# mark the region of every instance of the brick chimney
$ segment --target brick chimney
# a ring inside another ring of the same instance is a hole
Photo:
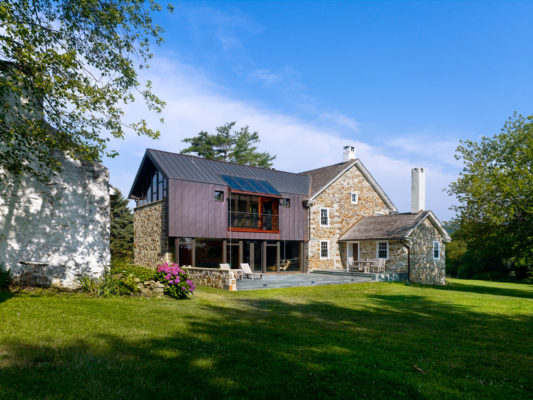
[[[356,159],[356,151],[354,146],[344,146],[343,150],[343,160],[344,162],[351,161]]]
[[[411,172],[412,180],[412,190],[411,213],[417,213],[425,209],[426,187],[426,173],[424,168],[417,167],[419,168],[413,168]]]

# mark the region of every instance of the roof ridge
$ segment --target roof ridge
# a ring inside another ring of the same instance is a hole
[[[351,162],[349,161],[345,161],[338,163],[329,165],[322,167],[316,168],[314,169],[301,172],[298,174],[304,175],[308,174],[308,173],[317,171],[322,169],[329,168],[335,166],[340,166],[341,164],[345,164],[347,165]],[[351,161],[354,163],[358,159],[355,159]]]
[[[269,168],[249,165],[245,164],[240,164],[235,162],[219,160],[214,160],[198,156],[193,155],[176,153],[168,151],[148,148],[146,150],[169,154],[171,155],[190,158],[196,159],[205,160],[209,162],[213,162],[233,165],[241,167],[245,167],[263,170],[266,171],[273,171],[278,173],[282,173],[294,175],[302,175],[299,173],[291,172],[277,169],[273,168]]]

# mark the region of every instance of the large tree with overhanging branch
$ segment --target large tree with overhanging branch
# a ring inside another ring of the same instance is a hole
[[[458,180],[450,185],[449,194],[454,195],[460,204],[456,207],[457,217],[453,222],[458,228],[452,237],[459,241],[461,247],[459,268],[463,268],[464,277],[479,272],[493,271],[502,273],[513,271],[519,277],[523,277],[533,266],[533,116],[525,117],[516,115],[508,120],[500,133],[491,137],[483,137],[479,142],[465,141],[458,147],[456,158],[464,162],[464,167]]]
[[[230,122],[216,128],[217,134],[210,134],[206,131],[202,131],[195,137],[183,139],[183,142],[188,143],[189,147],[181,151],[182,154],[193,154],[208,159],[225,161],[248,165],[268,168],[272,166],[272,161],[277,157],[266,152],[259,152],[255,144],[260,141],[258,131],[250,132],[248,126],[241,127],[238,131],[233,129],[237,122]]]
[[[150,128],[145,119],[126,120],[122,107],[139,99],[144,100],[147,109],[160,113],[165,104],[152,92],[151,83],[140,79],[140,70],[147,68],[152,57],[150,47],[162,42],[162,29],[153,22],[153,13],[162,10],[162,6],[153,0],[12,0],[0,2],[0,94],[2,101],[0,108],[0,170],[14,174],[28,173],[41,174],[62,169],[55,155],[56,151],[67,152],[72,158],[88,161],[100,161],[104,155],[113,156],[117,153],[108,147],[109,138],[123,138],[127,130],[154,138],[158,138],[159,132]]]

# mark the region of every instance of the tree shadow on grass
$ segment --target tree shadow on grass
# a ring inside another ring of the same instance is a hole
[[[443,286],[432,286],[432,288],[443,290],[477,293],[482,294],[488,294],[502,296],[506,296],[533,299],[533,285],[527,284],[515,284],[516,288],[507,288],[488,286],[479,285],[460,282],[451,282]]]
[[[9,290],[0,288],[0,303],[4,302],[8,300],[13,297],[13,295]]]
[[[148,338],[138,333],[143,326],[132,322],[132,336],[122,337],[103,331],[95,332],[92,341],[43,340],[40,344],[29,343],[23,336],[5,341],[2,345],[4,356],[0,358],[0,398],[4,399],[168,399],[182,397],[195,399],[244,398],[270,399],[275,398],[432,398],[455,397],[488,398],[529,398],[527,388],[533,380],[533,375],[529,367],[533,361],[531,341],[532,318],[521,316],[510,318],[477,312],[470,309],[436,302],[421,296],[387,295],[369,295],[367,305],[341,306],[325,301],[294,304],[275,299],[234,298],[234,308],[205,303],[198,314],[177,317],[179,324],[174,326],[170,317],[168,329]],[[181,304],[177,303],[175,312],[179,315]],[[148,328],[150,321],[148,316],[143,322]]]

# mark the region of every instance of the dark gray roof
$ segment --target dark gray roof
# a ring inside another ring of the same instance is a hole
[[[155,167],[163,173],[167,178],[185,180],[197,182],[228,185],[220,175],[225,175],[262,180],[266,180],[278,191],[282,193],[304,194],[308,195],[310,178],[308,176],[265,168],[254,167],[227,162],[205,159],[200,157],[185,155],[150,149],[147,149],[140,168],[131,190],[130,195],[137,191],[136,187],[137,183],[140,179],[141,171],[145,164],[153,163]]]
[[[310,196],[314,195],[318,192],[344,170],[353,162],[348,161],[308,171],[302,172],[301,174],[310,176],[311,178]]]
[[[432,211],[422,211],[418,213],[405,213],[377,216],[364,217],[338,239],[340,241],[355,240],[402,239],[406,239],[417,225],[423,221]]]

